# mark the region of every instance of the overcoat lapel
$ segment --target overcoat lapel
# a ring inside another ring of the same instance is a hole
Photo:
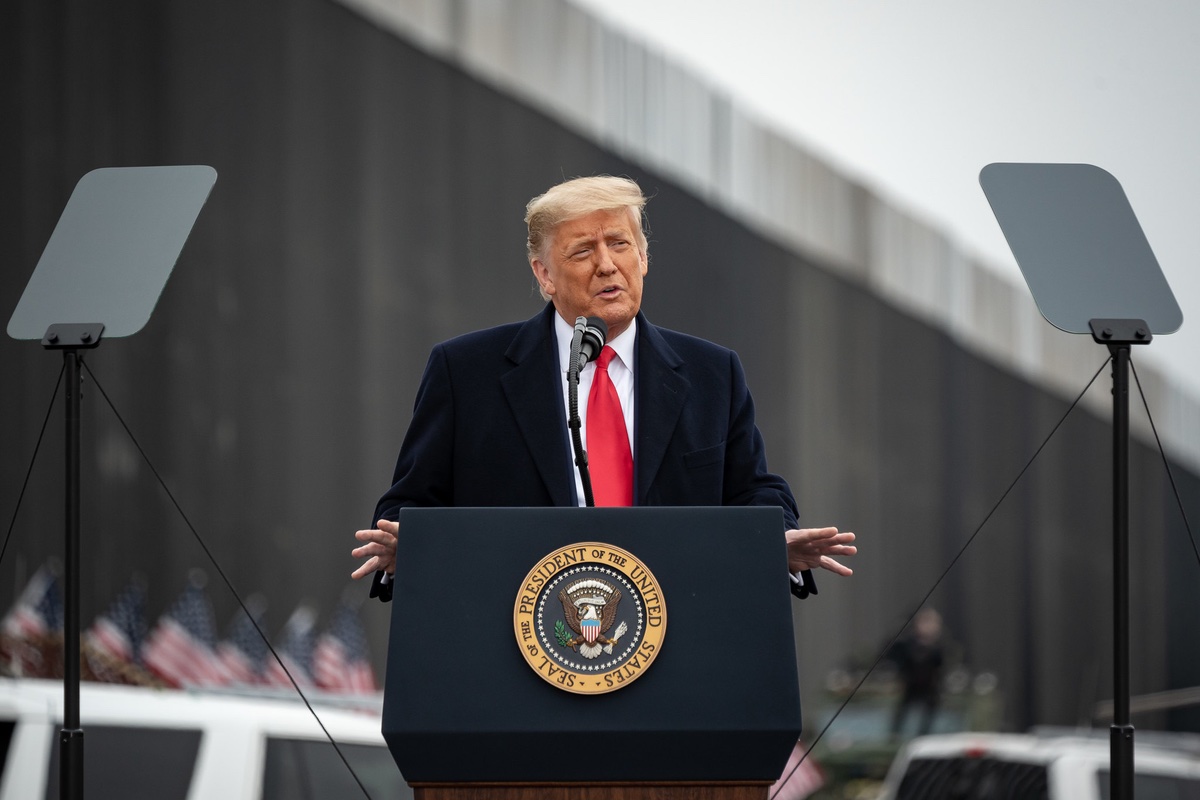
[[[657,475],[679,419],[690,388],[690,382],[679,373],[684,362],[640,313],[637,330],[635,393],[636,422],[635,481],[636,485],[635,504],[643,504]]]
[[[553,334],[552,322],[553,306],[548,304],[546,310],[523,324],[505,354],[512,367],[500,377],[504,393],[526,444],[555,506],[570,506],[574,504],[573,478],[566,434],[566,423],[559,372],[557,348]]]

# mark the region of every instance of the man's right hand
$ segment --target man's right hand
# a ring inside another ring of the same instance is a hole
[[[355,538],[363,544],[351,551],[354,558],[365,558],[368,559],[352,573],[352,578],[357,579],[384,569],[391,576],[395,570],[396,546],[398,531],[398,522],[382,519],[377,522],[377,528],[356,531]]]

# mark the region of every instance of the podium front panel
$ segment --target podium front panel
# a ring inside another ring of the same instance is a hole
[[[778,508],[615,508],[405,509],[401,512],[382,730],[399,768],[409,782],[527,781],[776,780],[800,732],[801,719],[782,513]],[[666,633],[656,660],[634,681],[606,694],[577,695],[552,686],[526,663],[513,631],[514,605],[528,573],[551,551],[579,542],[603,542],[629,551],[656,576],[667,611]]]

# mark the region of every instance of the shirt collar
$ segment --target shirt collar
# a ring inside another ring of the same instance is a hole
[[[612,348],[623,365],[632,372],[633,358],[636,335],[637,320],[635,316],[627,329],[606,344]],[[553,315],[555,322],[555,334],[558,347],[560,368],[561,372],[565,373],[569,370],[570,347],[574,332],[574,325],[570,324],[556,311]]]

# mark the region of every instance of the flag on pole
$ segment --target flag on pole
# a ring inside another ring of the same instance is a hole
[[[359,618],[357,605],[344,598],[335,611],[328,627],[317,641],[314,656],[314,676],[319,687],[334,692],[365,694],[374,692],[378,689],[369,657],[365,631]]]
[[[146,604],[146,587],[143,581],[134,579],[122,592],[105,613],[97,617],[90,628],[85,632],[85,645],[94,653],[116,662],[136,664],[141,661],[141,647],[146,634],[145,610]]]
[[[313,676],[313,656],[316,636],[315,629],[316,613],[304,604],[295,609],[278,638],[282,642],[274,648],[280,660],[270,659],[265,670],[269,685],[293,688],[292,680],[288,676],[288,672],[301,689],[313,688],[315,684]]]
[[[0,627],[3,633],[17,639],[33,640],[39,637],[63,632],[64,605],[56,569],[44,564],[33,576],[14,605],[6,615]]]
[[[64,605],[56,565],[48,564],[39,568],[16,601],[0,623],[0,671],[15,676],[57,678],[62,677],[62,646],[64,615]]]
[[[145,581],[136,576],[105,612],[96,618],[89,629],[83,634],[81,651],[86,669],[82,676],[86,680],[131,685],[162,686],[163,682],[148,671],[142,661],[141,652],[146,633],[145,611],[147,591]]]
[[[203,587],[202,576],[193,575],[188,586],[168,612],[161,616],[147,639],[142,655],[146,666],[171,686],[218,686],[228,683],[229,677],[215,651],[216,629],[213,610]]]
[[[248,686],[261,685],[265,682],[264,667],[269,652],[267,644],[260,632],[264,626],[266,604],[260,595],[247,599],[246,609],[238,608],[228,630],[227,638],[218,645],[217,652],[233,683]]]

